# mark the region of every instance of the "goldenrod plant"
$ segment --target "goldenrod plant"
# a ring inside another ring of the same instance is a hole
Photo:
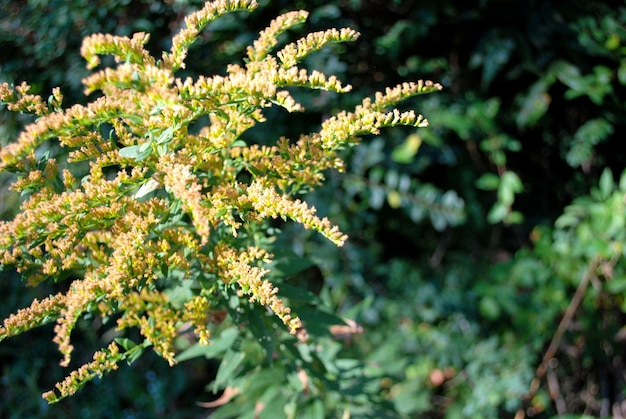
[[[344,93],[351,90],[334,76],[301,67],[302,60],[327,44],[354,41],[360,35],[348,27],[311,33],[293,43],[280,43],[281,34],[307,19],[307,11],[288,12],[274,19],[248,49],[242,64],[231,64],[223,75],[177,78],[190,49],[203,29],[216,18],[233,11],[251,11],[257,7],[255,0],[211,1],[185,19],[186,27],[173,37],[171,49],[155,59],[145,48],[150,35],[141,32],[129,37],[95,34],[84,39],[81,52],[93,74],[83,80],[85,93],[93,98],[89,103],[64,108],[62,91],[56,87],[47,100],[30,92],[30,85],[0,85],[0,101],[10,111],[34,114],[37,118],[20,133],[18,139],[0,150],[0,170],[16,173],[12,189],[24,198],[14,219],[0,222],[0,268],[17,270],[30,287],[46,281],[67,282],[66,290],[36,301],[6,318],[0,328],[0,341],[54,321],[54,340],[62,355],[61,365],[70,366],[73,350],[71,335],[79,319],[85,315],[98,316],[113,329],[106,347],[94,352],[93,361],[78,367],[42,397],[51,404],[71,395],[89,381],[117,368],[121,361],[132,362],[149,346],[172,366],[181,359],[180,337],[187,339],[193,330],[197,344],[211,346],[218,340],[238,346],[231,334],[253,327],[242,313],[253,307],[255,317],[266,319],[269,312],[293,338],[286,340],[302,357],[308,341],[316,338],[268,276],[273,266],[272,244],[278,229],[267,227],[271,219],[293,220],[341,246],[348,237],[298,197],[323,183],[325,171],[344,169],[338,150],[358,144],[359,136],[376,133],[383,127],[401,125],[425,127],[428,120],[412,111],[399,111],[393,107],[407,98],[441,89],[441,85],[427,81],[405,83],[366,99],[352,111],[343,111],[324,120],[318,132],[302,134],[298,139],[278,138],[273,145],[255,143],[249,129],[265,121],[264,110],[275,105],[293,113],[304,110],[291,94],[296,87]],[[101,55],[112,55],[111,67],[99,68]],[[241,351],[223,355],[236,364]],[[129,329],[139,330],[139,343],[133,340]],[[224,327],[226,315],[235,329]]]

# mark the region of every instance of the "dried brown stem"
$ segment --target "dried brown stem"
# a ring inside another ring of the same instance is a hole
[[[596,273],[601,260],[599,257],[595,257],[589,264],[573,296],[543,357],[542,361],[536,371],[534,379],[531,383],[529,391],[525,396],[525,400],[531,400],[536,394],[539,389],[542,380],[546,374],[549,362],[553,359],[561,343],[564,333],[568,329],[575,314],[582,301],[589,284],[593,280],[597,280]],[[520,409],[517,413],[515,417],[520,419],[525,417],[524,411]]]

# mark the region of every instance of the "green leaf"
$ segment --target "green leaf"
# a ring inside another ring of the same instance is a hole
[[[477,52],[473,54],[470,60],[470,67],[476,68],[482,65],[482,85],[485,87],[489,86],[492,81],[495,77],[509,61],[512,54],[515,51],[516,43],[513,39],[505,37],[496,30],[494,30],[487,33],[487,34],[481,43],[480,48]]]
[[[281,391],[281,385],[275,385],[267,388],[259,401],[263,404],[263,408],[260,412],[259,419],[282,419],[287,417],[284,410],[284,406],[288,403],[288,395]]]
[[[232,327],[221,332],[218,338],[212,338],[209,345],[205,345],[195,344],[190,347],[179,354],[175,359],[180,362],[203,356],[208,359],[212,359],[217,357],[222,353],[232,347],[239,333],[236,327]]]
[[[293,371],[289,373],[286,376],[287,381],[290,385],[296,392],[300,392],[304,390],[304,385],[305,385],[300,378],[300,377],[297,371]]]
[[[602,199],[606,199],[610,196],[613,191],[615,186],[614,183],[613,175],[610,169],[606,168],[603,172],[600,178],[599,186]]]
[[[115,338],[114,341],[120,345],[127,351],[137,346],[137,343],[128,338]]]
[[[496,190],[500,183],[500,177],[495,174],[491,173],[484,173],[476,182],[476,187],[483,190]]]
[[[497,223],[503,220],[506,215],[508,211],[508,208],[500,202],[496,202],[493,206],[489,212],[487,216],[487,221],[492,224]]]
[[[523,192],[523,186],[517,174],[511,171],[507,171],[502,175],[500,184],[498,190],[498,201],[502,203],[507,206],[510,206],[514,201],[515,194]]]
[[[139,345],[130,339],[126,338],[117,338],[113,340],[125,349],[125,351],[122,355],[123,359],[130,365],[140,357],[145,349],[146,343]]]
[[[149,143],[143,143],[145,144],[138,145],[128,146],[121,149],[119,151],[120,156],[124,158],[128,158],[133,159],[139,161],[143,160],[151,155],[152,149],[149,145]],[[148,146],[145,145],[148,144]]]
[[[421,137],[417,134],[411,134],[406,138],[405,142],[400,145],[393,150],[391,154],[392,160],[398,163],[404,164],[408,164],[412,162],[419,149],[421,145],[422,141]]]
[[[144,348],[143,346],[137,346],[129,350],[125,355],[126,361],[128,365],[132,364],[133,363],[143,354]]]
[[[251,417],[249,412],[254,412],[255,408],[256,400],[252,399],[237,399],[237,403],[228,403],[224,405],[219,408],[213,413],[210,416],[211,419],[222,419],[243,418],[247,418]]]
[[[305,408],[298,416],[303,419],[325,419],[325,411],[324,406],[322,400],[316,399],[307,404]]]
[[[121,157],[126,158],[136,159],[139,154],[139,146],[135,145],[131,146],[128,146],[123,148],[119,150],[119,153]]]
[[[389,190],[387,194],[387,201],[390,207],[396,209],[402,206],[402,197],[400,193],[396,190]]]
[[[554,76],[548,74],[534,83],[525,96],[518,96],[517,101],[520,107],[516,117],[516,122],[519,127],[534,126],[547,111],[551,102],[551,97],[548,93],[548,90],[555,80]]]
[[[308,303],[313,304],[319,303],[320,299],[314,294],[310,291],[304,288],[286,283],[281,283],[278,285],[279,289],[279,296],[282,298],[287,298],[291,301],[299,301]]]
[[[245,358],[245,353],[229,349],[224,356],[220,365],[213,384],[213,391],[216,392],[221,388],[225,387],[229,381],[231,381],[234,377],[235,370],[240,366]]]
[[[311,307],[301,306],[303,307],[298,307],[297,314],[300,318],[311,335],[330,335],[330,326],[335,325],[346,325],[345,321],[340,317],[334,314],[322,311],[315,307]]]
[[[284,366],[277,363],[276,365],[268,368],[258,369],[242,378],[246,384],[246,390],[245,394],[246,398],[250,398],[257,399],[263,396],[267,389],[271,387],[283,387],[283,383],[285,378],[286,372],[283,367]]]
[[[554,223],[554,227],[561,229],[569,227],[573,227],[577,225],[580,221],[578,217],[574,214],[565,212],[567,213],[561,215]]]
[[[147,141],[143,143],[138,145],[138,153],[140,154],[144,153],[151,148],[151,141]]]
[[[602,118],[595,118],[588,121],[578,128],[570,147],[566,155],[566,160],[569,165],[573,167],[578,167],[593,157],[594,146],[606,139],[609,135],[613,133],[613,124]]]
[[[171,126],[166,129],[156,138],[155,143],[158,144],[164,144],[170,142],[173,137],[174,130],[174,126]]]
[[[151,111],[149,114],[151,116],[155,116],[161,114],[165,106],[162,104],[157,104]]]
[[[522,213],[518,211],[512,211],[508,213],[504,219],[504,223],[507,224],[517,224],[521,223],[524,219],[524,217]]]
[[[619,190],[623,192],[626,192],[626,170],[622,172],[619,183]]]
[[[372,208],[376,210],[381,208],[385,200],[386,194],[385,189],[380,186],[372,186],[370,189],[369,203]]]
[[[192,281],[181,281],[172,286],[163,292],[167,297],[169,302],[174,306],[178,308],[182,308],[184,304],[191,299],[194,293],[192,289],[193,283]]]
[[[166,144],[159,144],[156,149],[157,151],[158,156],[162,156],[167,154],[169,150],[168,145]]]
[[[271,273],[280,276],[287,277],[305,271],[316,264],[311,259],[297,255],[297,254],[290,250],[285,250],[281,249],[274,252],[275,256],[274,262],[274,266]]]
[[[564,84],[576,91],[583,91],[587,88],[587,84],[581,75],[579,68],[567,62],[563,61],[559,61],[550,68],[550,74],[555,76]]]
[[[149,180],[149,181],[143,184],[135,194],[135,199],[139,199],[159,188],[159,184],[156,180],[152,179]]]
[[[626,60],[625,60],[623,61],[622,61],[619,68],[617,72],[617,76],[620,84],[624,86],[626,86]]]
[[[576,138],[585,139],[595,144],[603,140],[609,135],[613,133],[613,125],[604,118],[597,118],[586,121],[583,125],[579,127],[575,135]]]

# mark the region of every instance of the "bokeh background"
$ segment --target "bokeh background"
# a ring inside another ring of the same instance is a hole
[[[361,409],[352,409],[352,417],[458,418],[537,417],[626,416],[625,313],[626,274],[623,261],[626,225],[626,146],[626,7],[622,1],[530,0],[332,0],[259,1],[261,7],[253,13],[227,16],[210,25],[191,52],[183,76],[222,74],[229,62],[241,63],[246,48],[277,13],[298,9],[311,11],[307,24],[285,37],[286,41],[313,30],[347,26],[362,32],[358,42],[325,49],[308,58],[307,66],[335,75],[355,88],[345,97],[323,92],[302,92],[298,96],[309,112],[296,115],[270,110],[267,123],[255,129],[248,140],[264,143],[314,130],[325,117],[358,104],[363,97],[400,82],[430,79],[443,83],[443,92],[415,98],[402,105],[424,114],[431,121],[429,129],[393,128],[363,139],[358,147],[345,151],[346,173],[327,173],[327,184],[307,198],[351,237],[342,250],[299,228],[284,224],[280,245],[311,260],[311,266],[294,276],[293,281],[310,289],[334,312],[357,321],[364,331],[339,342],[337,349],[343,359],[364,361],[369,379],[328,390],[318,417],[335,417],[333,393],[351,392]],[[52,417],[57,418],[203,418],[212,411],[196,403],[216,398],[209,390],[219,361],[193,358],[173,368],[151,353],[101,380],[88,384],[80,394],[49,407],[39,396],[67,373],[58,364],[60,357],[52,341],[52,325],[0,343],[0,418]],[[0,0],[0,80],[17,84],[26,80],[45,98],[54,86],[61,86],[67,104],[86,102],[80,80],[88,74],[79,53],[82,37],[97,32],[127,35],[140,31],[152,33],[148,48],[156,55],[169,48],[171,36],[181,28],[184,16],[202,6],[200,1]],[[25,289],[18,275],[10,270],[0,273],[0,314],[1,318],[54,291],[55,285]],[[83,318],[74,333],[78,360],[87,361],[103,339],[98,318]],[[0,145],[13,141],[29,118],[0,111]],[[19,197],[8,191],[10,175],[0,176],[0,216],[8,220],[19,207]],[[537,391],[528,392],[546,351],[550,355]]]

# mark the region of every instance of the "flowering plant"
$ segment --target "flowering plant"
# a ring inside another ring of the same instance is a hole
[[[0,100],[9,110],[35,114],[39,118],[25,128],[16,141],[0,150],[0,170],[18,174],[12,188],[24,197],[19,213],[11,220],[0,222],[0,268],[15,267],[32,287],[44,281],[72,279],[67,290],[37,301],[8,317],[0,328],[0,340],[52,322],[63,365],[68,367],[73,352],[70,336],[79,318],[87,313],[115,321],[115,338],[94,354],[93,361],[76,369],[42,397],[51,403],[73,394],[90,380],[118,367],[121,361],[133,362],[148,346],[172,365],[177,362],[177,338],[193,330],[201,346],[228,335],[213,336],[211,331],[223,323],[227,313],[240,330],[250,326],[237,315],[251,303],[256,303],[258,317],[271,312],[300,343],[309,340],[307,326],[291,309],[267,275],[271,266],[273,230],[264,228],[267,219],[290,219],[316,231],[341,247],[346,238],[328,219],[317,216],[315,208],[294,197],[322,184],[327,169],[343,170],[338,150],[358,143],[358,136],[377,132],[380,128],[398,125],[427,126],[423,116],[390,108],[406,98],[441,89],[441,85],[430,82],[405,83],[365,100],[351,112],[343,111],[323,121],[320,131],[302,135],[296,140],[281,138],[273,145],[259,145],[245,135],[254,126],[265,121],[263,109],[276,105],[292,112],[304,110],[287,89],[300,87],[344,93],[351,89],[335,77],[298,67],[305,57],[328,44],[356,40],[358,33],[350,29],[334,29],[312,33],[277,50],[279,35],[307,18],[305,11],[289,12],[274,19],[248,49],[244,65],[229,65],[225,75],[178,79],[189,49],[207,24],[226,13],[257,8],[255,0],[212,1],[185,19],[186,26],[172,40],[171,50],[155,60],[144,47],[150,36],[140,32],[130,38],[98,34],[85,38],[81,51],[91,70],[100,64],[100,55],[112,55],[117,65],[100,69],[83,80],[86,94],[100,92],[91,103],[63,108],[61,91],[56,87],[48,100],[30,93],[29,85],[0,85]],[[142,340],[137,343],[123,336],[125,329],[138,328]]]

